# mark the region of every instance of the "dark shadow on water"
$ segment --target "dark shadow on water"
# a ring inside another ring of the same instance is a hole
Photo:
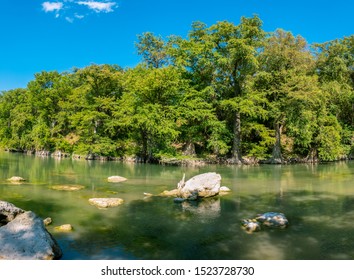
[[[151,198],[147,200],[137,200],[123,206],[116,217],[108,219],[104,216],[104,212],[99,212],[87,219],[91,225],[81,224],[86,230],[80,234],[79,238],[70,241],[70,249],[73,253],[67,253],[66,257],[71,259],[201,259],[354,259],[354,226],[352,222],[354,218],[354,210],[350,203],[354,197],[345,197],[333,196],[323,193],[301,191],[288,193],[281,199],[281,203],[270,194],[242,197],[239,202],[222,198],[205,200],[200,203],[188,203],[176,204],[169,198]],[[248,234],[243,231],[240,226],[240,220],[254,215],[262,211],[277,211],[285,213],[291,224],[286,230],[264,229],[260,232]]]

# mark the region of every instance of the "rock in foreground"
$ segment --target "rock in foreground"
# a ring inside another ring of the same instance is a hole
[[[119,198],[93,198],[89,199],[89,201],[90,204],[95,206],[99,208],[104,208],[113,207],[121,205],[124,201],[123,199]]]
[[[185,176],[178,184],[178,196],[190,200],[195,199],[198,197],[211,197],[219,194],[221,183],[221,175],[214,172],[210,172],[195,176],[188,180],[189,181],[184,182]]]
[[[0,259],[15,260],[46,260],[59,259],[62,254],[61,249],[51,235],[45,228],[43,220],[34,213],[30,211],[25,211],[8,202],[0,201],[0,217],[2,222],[0,225]]]

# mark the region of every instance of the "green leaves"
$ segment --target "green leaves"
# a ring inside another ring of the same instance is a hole
[[[123,69],[115,65],[92,65],[64,73],[54,71],[37,73],[26,89],[16,89],[0,94],[0,145],[6,148],[22,150],[59,150],[63,152],[85,154],[92,153],[111,157],[129,155],[135,155],[146,161],[152,161],[161,155],[181,156],[232,157],[231,162],[242,162],[242,155],[266,160],[271,155],[278,162],[290,157],[317,158],[325,161],[338,159],[353,152],[354,102],[354,37],[350,36],[310,47],[303,38],[280,29],[266,34],[262,28],[262,21],[256,16],[242,17],[239,24],[224,21],[208,26],[201,22],[194,22],[187,37],[171,36],[166,39],[148,32],[138,36],[137,51],[142,57],[142,63],[130,69]]]

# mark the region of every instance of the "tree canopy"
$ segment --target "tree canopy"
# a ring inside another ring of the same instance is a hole
[[[93,65],[63,73],[55,71],[37,73],[26,88],[10,90],[0,93],[0,146],[9,150],[37,152],[42,151],[113,157],[134,156],[145,162],[151,162],[164,157],[194,157],[225,161],[231,163],[246,163],[250,160],[262,160],[266,162],[279,163],[291,160],[315,160],[328,161],[354,157],[354,35],[319,44],[309,45],[304,38],[280,29],[266,33],[262,28],[262,21],[256,16],[248,18],[242,17],[238,25],[225,21],[208,26],[202,22],[194,22],[186,37],[171,36],[166,39],[149,32],[137,36],[136,49],[143,59],[137,66],[124,69],[116,65]]]

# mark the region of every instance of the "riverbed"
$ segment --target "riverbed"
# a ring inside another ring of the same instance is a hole
[[[0,152],[0,199],[10,202],[23,209],[33,211],[42,218],[51,217],[54,222],[46,228],[58,242],[63,251],[63,259],[97,260],[104,259],[142,259],[146,260],[175,259],[243,259],[248,260],[281,259],[354,259],[354,165],[353,161],[321,164],[237,166],[208,165],[201,167],[183,167],[128,163],[91,161],[29,156],[15,153]],[[216,172],[222,175],[222,185],[231,188],[231,193],[222,196],[206,199],[200,202],[176,204],[171,197],[145,197],[144,193],[158,194],[165,190],[174,189],[185,172],[187,179],[204,172]],[[264,229],[249,235],[241,228],[240,221],[247,218],[253,218],[256,214],[270,211],[283,212],[289,220],[289,227],[285,229]],[[95,197],[118,197],[124,200],[123,204],[113,208],[100,209],[88,203],[88,199]],[[85,188],[75,191],[61,191],[52,188],[59,185],[79,185]],[[71,224],[75,229],[71,232],[57,232],[54,227],[63,224]],[[114,175],[126,177],[128,181],[117,183],[107,183],[107,177]],[[21,184],[12,184],[5,179],[19,175],[27,180]]]

